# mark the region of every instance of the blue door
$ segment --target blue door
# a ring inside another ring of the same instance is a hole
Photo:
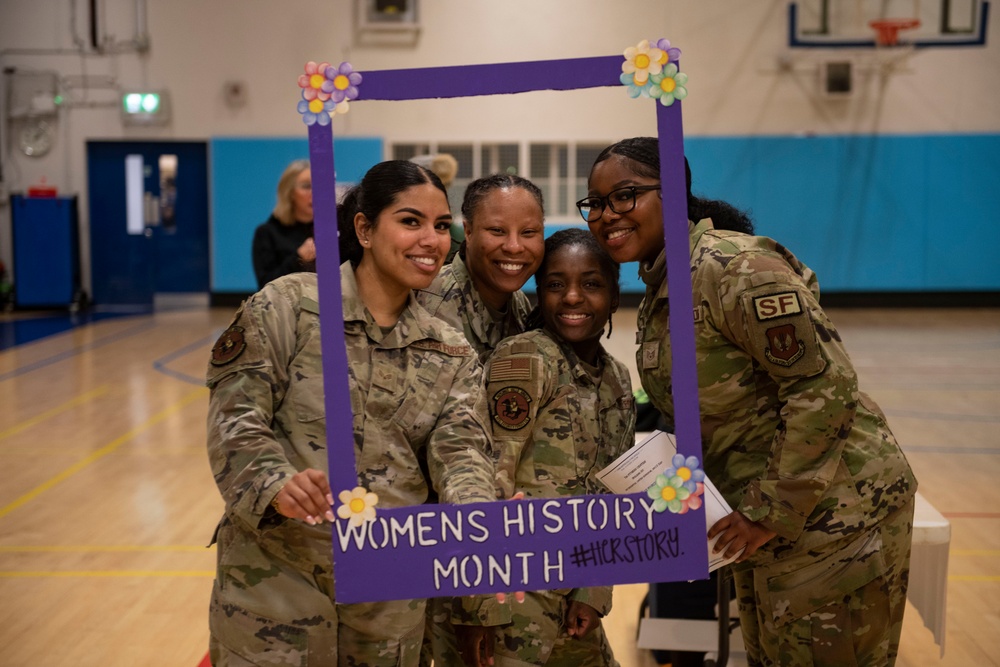
[[[154,142],[88,141],[87,145],[92,299],[97,306],[139,305],[151,307],[155,293],[208,293],[209,276],[207,143],[203,142]]]

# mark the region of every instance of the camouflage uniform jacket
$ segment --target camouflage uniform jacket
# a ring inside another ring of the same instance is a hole
[[[635,412],[629,372],[626,367],[601,348],[600,357],[601,377],[599,383],[586,371],[572,348],[544,330],[534,330],[505,340],[498,346],[486,367],[486,397],[490,407],[494,447],[499,455],[497,475],[504,498],[522,490],[527,498],[561,497],[608,492],[597,479],[595,474],[634,445]],[[611,611],[611,586],[581,589],[552,591],[586,603],[603,615]]]
[[[710,219],[690,224],[692,279],[701,426],[706,471],[734,509],[777,533],[745,566],[808,561],[810,552],[863,541],[873,525],[904,505],[915,492],[917,483],[879,408],[858,389],[857,376],[836,329],[819,305],[818,285],[813,272],[772,239],[714,229]],[[644,388],[657,408],[672,422],[671,367],[665,256],[639,271],[648,288],[638,314],[637,363]],[[860,572],[861,586],[878,573]]]
[[[276,279],[247,301],[215,347],[207,378],[211,393],[208,423],[208,452],[213,473],[225,502],[225,514],[219,527],[220,569],[247,579],[245,586],[260,584],[260,573],[267,569],[291,567],[306,574],[306,580],[328,580],[332,575],[331,524],[312,526],[277,515],[269,504],[288,478],[307,468],[328,470],[316,274],[298,273]],[[480,364],[461,334],[431,317],[412,299],[392,330],[384,335],[362,304],[350,265],[341,266],[346,340],[358,483],[379,495],[381,506],[421,505],[428,497],[428,478],[444,502],[494,501],[494,470],[488,443],[487,411],[482,392]],[[241,544],[254,544],[256,562],[241,562],[242,553],[221,553],[236,533]],[[272,619],[288,621],[272,608]],[[272,595],[276,608],[281,595]]]
[[[440,318],[462,332],[484,363],[494,348],[504,339],[524,331],[527,317],[531,309],[528,299],[521,291],[514,292],[511,296],[505,317],[502,321],[495,321],[486,305],[475,288],[467,267],[460,256],[455,256],[451,264],[444,267],[430,287],[417,293],[418,302],[432,315]]]

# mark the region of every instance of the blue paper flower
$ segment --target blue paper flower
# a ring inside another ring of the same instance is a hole
[[[303,121],[308,127],[317,124],[324,126],[329,125],[331,121],[331,117],[330,113],[335,110],[337,103],[332,98],[324,101],[317,98],[310,100],[303,99],[298,102],[297,107],[298,112],[303,115]]]

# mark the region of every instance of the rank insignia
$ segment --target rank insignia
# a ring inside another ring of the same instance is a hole
[[[796,337],[795,325],[787,324],[765,330],[768,344],[764,352],[766,358],[771,362],[778,365],[788,367],[800,359],[805,353],[804,343]]]
[[[527,425],[530,420],[529,415],[529,405],[532,399],[525,391],[517,387],[505,387],[496,393],[493,397],[494,408],[493,413],[493,418],[496,423],[507,430],[518,430]]]
[[[218,366],[224,365],[234,360],[242,354],[246,347],[246,342],[244,336],[244,328],[237,326],[232,326],[224,331],[212,349],[211,364]]]

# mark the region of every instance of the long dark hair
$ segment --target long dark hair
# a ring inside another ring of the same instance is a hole
[[[549,260],[555,252],[565,247],[582,246],[592,254],[597,260],[602,274],[608,282],[612,295],[612,301],[617,301],[620,297],[620,266],[598,242],[594,235],[585,230],[577,228],[571,228],[557,231],[545,240],[544,255],[541,263],[534,275],[537,294],[542,292],[541,284],[547,273]],[[526,324],[527,329],[537,329],[543,327],[543,321],[540,310],[540,306],[536,306],[529,315]],[[543,301],[539,297],[539,305]]]
[[[358,212],[362,213],[374,229],[379,214],[393,203],[401,192],[414,186],[430,183],[440,190],[447,200],[447,191],[438,176],[428,169],[409,161],[399,160],[391,160],[376,164],[366,173],[361,182],[346,193],[337,208],[340,260],[349,260],[355,268],[362,259],[363,249],[358,239],[353,220]]]
[[[688,218],[696,222],[704,218],[711,218],[715,228],[750,234],[754,233],[753,223],[748,213],[739,209],[724,201],[699,197],[692,194],[692,178],[689,164],[685,157],[686,183]],[[660,179],[660,161],[657,137],[637,137],[622,140],[605,148],[595,160],[594,166],[615,154],[630,161],[633,170],[637,175],[658,180]]]

